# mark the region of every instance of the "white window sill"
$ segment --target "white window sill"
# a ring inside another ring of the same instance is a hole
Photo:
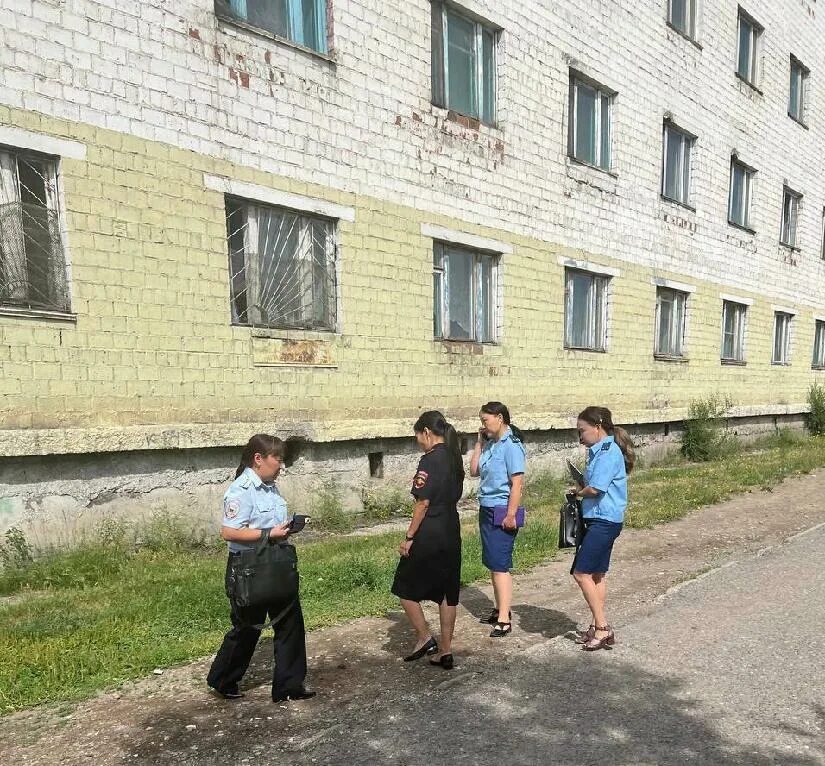
[[[662,362],[675,363],[680,363],[685,364],[689,362],[688,358],[680,355],[678,356],[658,353],[654,353],[654,360]]]
[[[14,307],[12,306],[0,306],[0,316],[14,317],[25,319],[54,321],[70,323],[77,323],[77,317],[76,313],[34,309]]]

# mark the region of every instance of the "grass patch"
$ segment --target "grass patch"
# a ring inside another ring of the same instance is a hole
[[[149,528],[137,549],[124,531],[105,527],[100,538],[72,551],[27,559],[19,534],[12,549],[24,552],[14,561],[11,552],[0,574],[0,594],[15,596],[0,603],[0,712],[5,713],[44,702],[76,699],[150,672],[153,668],[174,665],[215,651],[229,622],[222,581],[225,556],[212,539],[193,544],[173,522]],[[627,524],[634,528],[681,517],[692,509],[753,488],[771,486],[788,476],[808,472],[825,463],[825,438],[804,438],[782,432],[757,442],[734,457],[694,464],[678,457],[665,465],[640,470],[631,476]],[[374,536],[338,536],[300,544],[302,596],[307,626],[311,629],[369,615],[381,615],[398,605],[389,591],[397,559],[398,531]],[[524,495],[530,518],[516,545],[516,566],[521,572],[553,557],[557,550],[557,514],[567,482],[540,473],[529,480]],[[474,520],[464,522],[462,580],[465,585],[488,576],[480,561],[480,545]],[[335,491],[320,495],[321,515],[335,523],[339,509]]]

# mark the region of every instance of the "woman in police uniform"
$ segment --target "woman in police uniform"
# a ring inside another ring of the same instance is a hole
[[[526,455],[521,433],[511,422],[508,408],[500,402],[489,402],[480,408],[481,427],[471,460],[471,476],[480,476],[479,499],[479,524],[482,547],[482,563],[490,570],[496,604],[490,614],[481,618],[481,622],[493,625],[490,637],[505,637],[512,631],[511,615],[513,550],[517,533],[516,516],[523,492]],[[507,508],[501,525],[494,524],[494,509],[502,506]]]
[[[578,415],[577,426],[580,443],[587,447],[587,464],[584,476],[585,487],[575,487],[568,490],[582,500],[582,513],[585,529],[570,572],[579,586],[591,612],[592,622],[587,630],[579,633],[577,641],[587,651],[611,648],[615,642],[614,631],[608,623],[605,612],[606,584],[605,579],[609,566],[613,545],[622,530],[627,501],[627,476],[632,470],[635,460],[633,446],[627,431],[614,425],[610,409],[591,405]]]
[[[291,605],[275,604],[268,607],[240,607],[230,601],[232,628],[226,635],[207,676],[207,683],[217,693],[227,699],[241,698],[238,685],[249,665],[261,632],[260,626],[266,622],[267,616],[273,621],[275,665],[273,675],[272,698],[275,702],[306,699],[315,695],[303,688],[307,669],[304,624],[300,602],[297,597]],[[266,529],[271,540],[284,540],[290,535],[286,504],[274,483],[281,470],[285,451],[283,441],[275,436],[259,434],[251,438],[244,449],[235,479],[225,494],[221,535],[229,544],[228,574],[235,556],[246,550],[254,549]]]
[[[451,646],[459,597],[461,557],[461,539],[457,503],[463,492],[464,468],[458,437],[455,430],[439,411],[429,411],[422,414],[413,427],[416,439],[425,454],[420,460],[411,491],[416,503],[404,542],[399,545],[400,558],[392,587],[416,633],[417,640],[412,653],[404,661],[413,661],[429,654],[435,655],[429,662],[448,670],[454,666]],[[440,637],[436,644],[419,603],[423,600],[433,601],[439,605]]]

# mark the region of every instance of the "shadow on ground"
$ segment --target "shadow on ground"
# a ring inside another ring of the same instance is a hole
[[[257,698],[233,704],[204,697],[172,708],[163,717],[144,720],[139,740],[130,743],[128,763],[210,766],[265,756],[289,764],[391,765],[487,763],[505,739],[508,764],[596,765],[699,764],[703,766],[815,766],[821,759],[778,751],[763,742],[753,751],[729,740],[703,718],[701,707],[689,699],[680,679],[655,675],[622,659],[619,650],[584,656],[578,651],[554,647],[539,657],[523,656],[492,667],[482,658],[470,659],[454,673],[428,672],[418,663],[407,664],[363,656],[337,679],[327,676],[330,686],[319,685],[319,697],[308,703],[276,706]],[[363,688],[346,701],[336,699],[335,683],[356,681],[359,668],[381,675],[377,666],[386,666],[381,689]]]

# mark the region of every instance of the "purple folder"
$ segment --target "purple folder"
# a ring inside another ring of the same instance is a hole
[[[493,507],[493,526],[502,526],[507,513],[508,507],[507,505],[502,505]],[[516,515],[516,527],[519,528],[523,527],[525,523],[525,508],[521,506],[517,508]]]

